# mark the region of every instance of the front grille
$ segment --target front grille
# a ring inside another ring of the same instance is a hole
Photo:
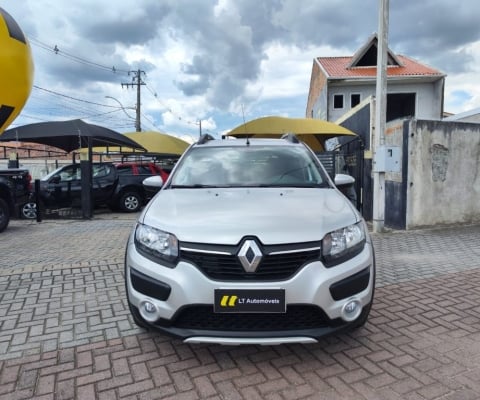
[[[236,247],[230,252],[233,254],[218,254],[205,252],[205,253],[188,250],[181,250],[180,257],[196,266],[200,271],[208,277],[215,280],[230,281],[265,281],[284,280],[289,278],[296,273],[306,264],[320,259],[320,249],[311,250],[311,247],[307,250],[290,253],[285,252],[281,254],[268,254],[269,250],[268,246],[262,247],[263,257],[255,272],[251,273],[246,272],[238,259]]]
[[[267,314],[257,313],[215,313],[212,305],[197,305],[183,308],[167,326],[182,329],[221,331],[259,331],[298,330],[323,328],[329,326],[331,322],[323,311],[319,307],[310,305],[288,305],[286,313],[271,313]],[[163,324],[160,320],[159,325]]]

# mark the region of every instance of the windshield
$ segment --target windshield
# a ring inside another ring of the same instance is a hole
[[[230,147],[197,147],[192,149],[177,167],[170,183],[171,187],[263,187],[267,186],[316,187],[328,185],[327,179],[314,156],[303,147],[283,146],[234,146]]]

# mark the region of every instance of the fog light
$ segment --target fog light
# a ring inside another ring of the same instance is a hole
[[[360,313],[361,315],[362,307],[360,301],[359,301],[355,299],[347,301],[344,305],[342,309],[342,317],[345,321],[349,322],[354,320],[359,317]]]
[[[156,310],[156,308],[154,304],[150,302],[145,302],[144,305],[145,312],[150,313],[154,313]]]
[[[141,315],[146,321],[150,322],[154,322],[159,318],[158,313],[158,309],[154,303],[148,300],[143,300],[140,304],[139,310]]]

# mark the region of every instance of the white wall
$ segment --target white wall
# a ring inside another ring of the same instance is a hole
[[[20,159],[18,167],[28,169],[33,179],[39,179],[49,173],[56,169],[57,167],[71,163],[71,161],[65,160],[61,160],[57,161],[53,159],[39,160],[41,159]],[[4,169],[8,168],[8,160],[0,160],[0,169]]]
[[[480,124],[449,122],[413,120],[409,122],[408,159],[407,213],[406,220],[407,229],[443,224],[476,223],[480,222]]]

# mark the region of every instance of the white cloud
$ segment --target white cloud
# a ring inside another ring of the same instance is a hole
[[[287,45],[279,43],[274,43],[265,50],[267,56],[261,63],[261,72],[260,79],[250,86],[253,91],[261,89],[261,99],[264,100],[276,98],[282,98],[301,95],[305,95],[305,100],[308,94],[311,72],[314,58],[322,55],[337,56],[342,51],[333,49],[329,47],[319,47],[309,46],[302,48],[292,45]]]
[[[471,61],[466,67],[466,71],[459,73],[449,74],[446,79],[445,98],[445,111],[456,113],[467,111],[480,107],[480,84],[478,78],[480,74],[480,41],[469,44],[458,50],[466,53],[471,56]]]
[[[74,104],[61,97],[33,92],[24,114],[45,119],[70,115],[87,118],[106,112],[113,103],[105,95],[116,97],[128,109],[136,104],[136,91],[120,86],[132,78],[119,71],[145,69],[147,86],[142,88],[142,112],[165,132],[196,135],[199,118],[212,130],[222,132],[247,114],[254,111],[284,115],[304,115],[313,60],[317,56],[352,55],[377,28],[377,0],[320,0],[300,6],[296,0],[221,0],[210,2],[202,0],[126,0],[122,2],[99,0],[76,0],[72,2],[61,2],[54,0],[3,0],[1,7],[8,11],[32,40],[35,66],[35,85],[75,98],[106,105],[105,109],[81,103]],[[480,87],[476,84],[480,62],[480,46],[478,41],[478,23],[471,11],[477,2],[463,0],[461,7],[450,2],[408,2],[408,7],[394,3],[390,5],[390,47],[412,57],[420,55],[435,68],[448,71],[445,95],[445,111],[460,112],[480,105]],[[131,127],[132,121],[118,109],[112,116],[97,116],[95,122],[115,123],[119,118],[118,127]],[[119,72],[115,74],[51,52],[55,45],[71,56],[109,67],[115,66]],[[33,122],[21,115],[18,124]]]

